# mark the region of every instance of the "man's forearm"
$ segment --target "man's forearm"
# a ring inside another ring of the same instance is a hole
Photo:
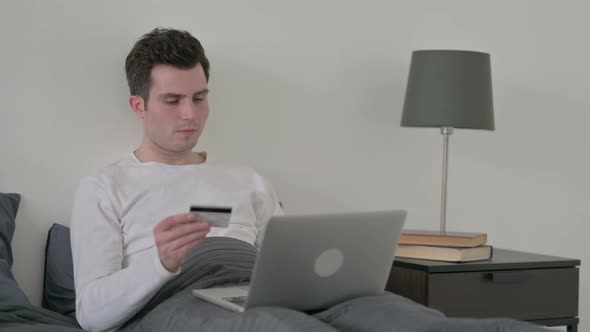
[[[140,310],[160,287],[174,275],[166,271],[160,262],[154,247],[144,253],[141,257],[130,266],[105,276],[93,279],[80,286],[80,290],[76,289],[76,314],[78,321],[83,328],[90,331],[103,331],[119,327]],[[79,277],[84,280],[84,270],[79,271]]]

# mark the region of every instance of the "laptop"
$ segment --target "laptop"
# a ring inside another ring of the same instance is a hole
[[[250,284],[245,286],[193,289],[193,295],[233,311],[241,312],[249,308],[260,306],[280,306],[302,311],[314,311],[328,308],[334,305],[357,297],[383,294],[391,269],[395,252],[406,215],[404,210],[297,216],[278,216],[270,218],[265,231],[260,251],[256,260]]]

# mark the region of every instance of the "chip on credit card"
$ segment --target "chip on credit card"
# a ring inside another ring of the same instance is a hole
[[[209,206],[195,205],[191,205],[190,211],[196,214],[197,218],[207,221],[212,227],[228,227],[230,223],[230,220],[232,209],[231,207],[217,206]]]

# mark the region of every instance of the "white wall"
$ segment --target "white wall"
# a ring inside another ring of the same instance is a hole
[[[188,29],[204,43],[212,64],[210,121],[198,148],[208,151],[211,159],[239,161],[256,167],[273,181],[288,213],[400,207],[410,211],[407,227],[438,228],[440,172],[442,140],[437,130],[400,128],[399,123],[411,50],[432,48],[481,50],[492,53],[496,132],[456,131],[451,142],[448,229],[488,232],[491,245],[582,259],[580,299],[582,322],[590,318],[590,275],[584,264],[590,257],[587,241],[590,217],[586,204],[590,196],[590,158],[586,148],[590,106],[588,87],[590,47],[588,40],[590,3],[583,1],[212,1],[0,1],[0,192],[20,192],[23,196],[15,238],[15,274],[28,295],[39,303],[45,234],[51,222],[68,223],[71,201],[78,179],[130,151],[139,143],[140,127],[127,105],[128,94],[123,69],[124,59],[137,37],[158,25]]]

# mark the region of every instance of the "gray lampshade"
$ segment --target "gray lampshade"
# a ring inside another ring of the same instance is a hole
[[[495,130],[493,110],[490,58],[489,54],[479,52],[451,50],[422,50],[413,52],[411,62],[401,123],[405,127],[445,127]]]

